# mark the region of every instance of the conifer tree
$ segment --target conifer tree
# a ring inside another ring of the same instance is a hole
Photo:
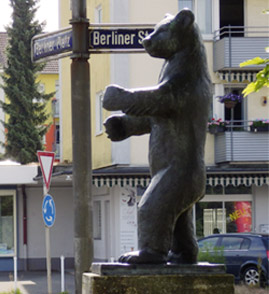
[[[47,130],[44,124],[47,118],[45,110],[46,102],[52,97],[53,93],[49,94],[45,94],[38,91],[39,85],[37,81],[37,74],[43,69],[44,65],[31,63],[31,40],[33,36],[42,32],[43,25],[34,19],[36,11],[37,0],[10,0],[11,7],[13,8],[12,23],[10,27],[7,27],[8,40],[8,44],[6,52],[7,56],[7,63],[4,68],[3,83],[2,87],[8,100],[0,104],[8,118],[8,121],[2,122],[6,130],[5,156],[24,164],[38,160],[36,154],[37,150],[42,150],[42,139]]]

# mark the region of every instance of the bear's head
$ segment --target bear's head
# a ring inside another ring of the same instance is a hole
[[[168,15],[159,23],[155,27],[154,31],[143,40],[143,45],[146,50],[151,56],[160,58],[169,59],[173,55],[179,51],[186,46],[189,35],[192,34],[194,27],[194,15],[191,11],[187,9],[182,9],[176,16]]]

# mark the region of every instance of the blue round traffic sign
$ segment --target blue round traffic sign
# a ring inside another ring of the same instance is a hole
[[[51,195],[47,195],[43,198],[42,209],[43,220],[46,226],[49,227],[53,226],[55,220],[56,214],[56,209],[54,201]]]

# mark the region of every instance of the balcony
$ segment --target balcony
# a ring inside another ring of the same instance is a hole
[[[257,65],[240,68],[239,64],[244,61],[259,56],[262,58],[267,58],[268,54],[264,51],[267,46],[268,48],[269,27],[245,27],[235,26],[233,27],[229,26],[227,27],[222,27],[221,29],[214,32],[214,41],[213,56],[214,60],[213,67],[215,72],[218,71],[238,70],[243,71],[256,71],[261,69],[261,66],[257,66]]]
[[[269,162],[269,128],[268,130],[269,123],[266,130],[251,127],[252,122],[248,121],[233,121],[233,123],[230,122],[227,126],[225,132],[217,132],[215,135],[215,163],[219,164],[222,163],[262,163],[264,164]]]

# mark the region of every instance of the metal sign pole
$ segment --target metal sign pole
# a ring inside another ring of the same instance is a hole
[[[51,261],[50,244],[50,228],[46,226],[45,227],[45,235],[46,253],[46,258],[47,276],[47,286],[48,294],[52,294],[52,290],[51,273]],[[44,196],[43,196],[44,198],[47,194],[47,189],[45,184],[44,184],[43,188]]]
[[[72,26],[72,33],[73,53],[71,56],[72,61],[71,66],[71,90],[72,112],[72,128],[73,168],[73,184],[74,206],[74,246],[75,268],[75,294],[82,294],[82,276],[83,272],[88,271],[91,265],[93,257],[92,217],[92,204],[91,183],[92,179],[91,162],[91,121],[90,98],[90,67],[88,62],[89,56],[88,49],[89,45],[88,40],[89,40],[88,31],[89,21],[86,17],[86,0],[72,0],[72,19],[70,22]]]

